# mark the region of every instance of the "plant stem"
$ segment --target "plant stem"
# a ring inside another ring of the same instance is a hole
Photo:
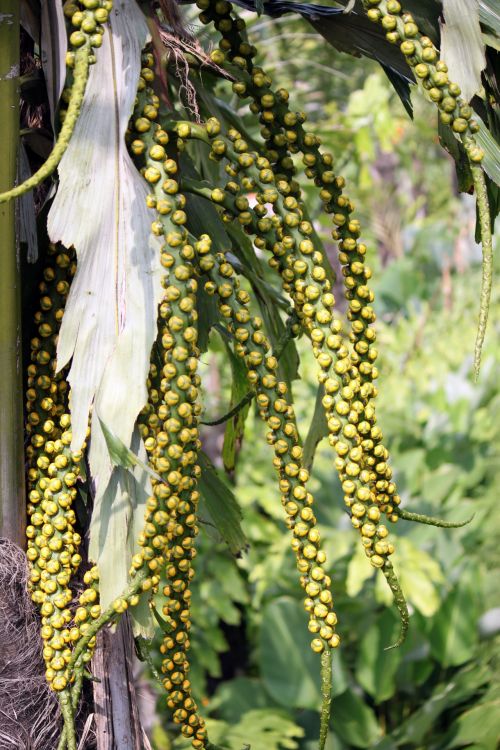
[[[115,618],[119,617],[119,613],[115,610],[112,604],[103,612],[100,617],[93,621],[89,628],[77,643],[71,657],[68,666],[69,672],[76,666],[76,672],[83,669],[83,665],[79,665],[79,660],[85,651],[91,639],[97,634],[99,630],[110,622]],[[139,591],[146,576],[147,571],[143,569],[137,572],[135,577],[132,581],[119,597],[127,601],[135,594]]]
[[[328,734],[331,708],[332,674],[331,649],[326,649],[321,656],[321,684],[322,702],[320,718],[319,750],[324,750]]]
[[[23,431],[23,400],[21,346],[20,263],[16,234],[15,207],[14,202],[0,205],[0,423],[1,427],[0,438],[0,534],[23,546],[25,538]],[[19,3],[15,0],[0,0],[0,121],[2,125],[2,137],[0,141],[0,193],[12,185],[16,178],[19,137]]]
[[[59,701],[64,723],[65,743],[67,746],[68,750],[76,750],[76,737],[74,723],[74,718],[72,702],[71,692],[69,689],[62,691],[59,697]]]
[[[402,520],[411,521],[443,528],[459,528],[465,526],[473,520],[474,516],[473,515],[464,521],[459,522],[447,521],[434,517],[411,512],[401,508],[397,508],[396,513]]]
[[[492,286],[493,264],[493,252],[490,213],[486,182],[482,167],[470,162],[476,196],[481,237],[483,259],[482,264],[482,279],[480,295],[480,304],[479,319],[474,356],[474,377],[477,382],[479,373],[482,349],[486,331]]]

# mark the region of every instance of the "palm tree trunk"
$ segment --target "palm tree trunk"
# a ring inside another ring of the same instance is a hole
[[[21,345],[20,270],[19,245],[16,235],[15,202],[0,204],[0,535],[24,547],[25,512],[23,438],[23,401]],[[19,137],[19,0],[0,0],[0,192],[5,191],[13,185],[16,178]]]

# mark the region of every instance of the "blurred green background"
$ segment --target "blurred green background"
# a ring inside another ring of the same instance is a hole
[[[311,126],[335,156],[336,170],[345,176],[369,247],[369,262],[374,272],[380,358],[379,415],[405,508],[461,521],[474,514],[473,522],[461,529],[438,529],[400,521],[394,528],[396,548],[394,562],[411,610],[409,637],[401,649],[387,651],[399,628],[384,578],[369,566],[346,513],[327,440],[318,445],[311,484],[328,558],[342,642],[333,659],[334,696],[328,749],[419,750],[496,750],[500,736],[500,516],[498,509],[500,486],[500,385],[497,366],[500,292],[495,286],[480,380],[472,381],[472,359],[479,303],[480,251],[474,241],[475,211],[473,197],[458,194],[454,165],[438,142],[435,112],[416,91],[413,95],[415,114],[413,123],[379,67],[333,51],[303,23],[285,18],[251,20],[251,35],[276,83],[289,89],[296,109],[306,110]],[[253,750],[316,749],[320,706],[319,661],[310,648],[307,621],[264,428],[251,407],[236,464],[225,478],[241,505],[249,550],[235,559],[208,521],[202,525],[193,598],[192,672],[195,694],[201,697],[212,742],[234,750],[250,745]],[[231,382],[221,338],[213,331],[201,366],[207,392],[207,419],[214,418],[228,409]],[[299,340],[300,376],[293,389],[302,439],[308,434],[317,390],[314,362],[306,342]],[[156,750],[186,747],[169,723],[160,687],[146,669],[150,687],[158,698],[151,740]],[[313,188],[307,187],[310,211],[334,268],[335,249]],[[205,449],[224,475],[221,456],[224,428],[205,428]],[[232,99],[242,127],[255,128],[239,100]],[[215,81],[212,94],[228,96],[229,88]],[[336,291],[342,309],[341,286]]]

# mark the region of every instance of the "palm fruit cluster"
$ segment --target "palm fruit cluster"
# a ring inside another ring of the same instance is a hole
[[[188,656],[191,622],[190,604],[191,596],[190,584],[194,574],[192,561],[196,554],[194,543],[198,533],[197,512],[199,493],[196,486],[200,471],[198,456],[200,445],[198,426],[200,412],[197,338],[196,281],[193,263],[195,249],[187,242],[185,199],[178,191],[176,161],[167,154],[168,135],[156,123],[159,101],[146,84],[152,80],[152,55],[146,55],[139,85],[139,96],[133,120],[134,139],[130,146],[133,153],[144,160],[142,172],[151,189],[147,202],[157,213],[151,228],[154,234],[162,237],[161,264],[165,270],[163,299],[159,308],[159,328],[157,344],[158,363],[152,362],[149,383],[149,400],[140,417],[140,426],[151,467],[163,480],[154,482],[153,494],[148,500],[144,530],[138,540],[142,550],[132,558],[132,576],[147,567],[146,584],[156,589],[163,578],[163,610],[170,632],[166,633],[161,646],[163,682],[174,721],[181,725],[182,734],[191,739],[194,748],[205,747],[206,729],[191,693]]]
[[[429,99],[437,105],[441,122],[451,127],[453,131],[462,137],[469,159],[473,162],[481,162],[484,155],[482,150],[475,142],[473,136],[479,129],[478,123],[472,118],[473,110],[461,97],[460,87],[449,80],[447,65],[439,59],[439,55],[430,38],[420,32],[411,13],[403,11],[401,4],[396,0],[364,0],[364,4],[367,9],[367,15],[372,21],[380,23],[386,32],[386,37],[389,42],[399,45],[400,49],[420,84],[426,92]]]
[[[351,361],[350,352],[341,335],[342,323],[335,311],[335,303],[321,253],[315,248],[312,225],[304,217],[301,205],[289,192],[289,183],[282,178],[277,185],[268,159],[249,152],[248,146],[237,131],[231,129],[226,140],[221,136],[219,123],[212,117],[206,124],[206,132],[211,141],[211,159],[219,159],[224,156],[230,160],[226,170],[234,181],[242,172],[241,184],[247,190],[257,190],[256,215],[252,221],[247,199],[242,195],[233,200],[233,208],[243,226],[257,234],[258,239],[274,253],[276,264],[282,274],[284,290],[290,293],[300,320],[311,339],[314,353],[320,367],[319,378],[325,389],[323,400],[331,441],[337,453],[335,465],[340,477],[353,524],[360,531],[364,549],[373,566],[382,569],[395,596],[402,620],[404,633],[408,619],[407,608],[389,559],[395,548],[388,539],[388,529],[380,523],[381,514],[374,485],[383,471],[389,474],[390,468],[379,459],[373,471],[366,465],[362,439],[374,448],[374,438],[380,437],[380,431],[365,421],[365,403],[372,391],[371,383],[361,383],[357,369]],[[229,204],[225,192],[217,189],[211,193],[213,201],[223,203],[227,212]],[[264,217],[258,209],[270,202],[273,207],[273,219]],[[200,129],[178,124],[177,130],[196,137]],[[277,242],[269,242],[273,227]],[[235,187],[230,183],[225,187],[234,193]],[[365,429],[371,435],[367,439]]]
[[[305,114],[291,112],[288,106],[288,92],[283,89],[273,92],[271,88],[272,80],[263,70],[253,65],[254,48],[243,40],[241,33],[245,24],[239,19],[231,18],[231,5],[224,1],[199,0],[198,6],[203,9],[199,19],[204,23],[213,22],[222,35],[220,49],[211,55],[221,66],[227,57],[233,64],[231,71],[237,80],[232,89],[242,98],[252,97],[250,109],[258,114],[271,168],[277,182],[287,183],[287,194],[300,200],[300,187],[294,177],[296,171],[290,154],[301,152],[306,175],[313,180],[319,188],[325,211],[332,214],[335,226],[333,239],[347,238],[349,243],[360,234],[359,223],[349,217],[354,208],[348,198],[342,194],[344,180],[333,173],[333,155],[319,151],[320,139],[312,133],[304,131]],[[380,526],[381,539],[377,536],[380,511],[385,511],[392,522],[398,519],[397,507],[400,502],[388,463],[388,450],[381,444],[382,434],[376,423],[373,400],[377,392],[372,382],[378,375],[374,363],[377,354],[373,344],[375,334],[368,324],[375,319],[373,309],[366,301],[373,302],[373,293],[367,288],[370,270],[362,265],[360,257],[367,249],[361,244],[361,251],[346,264],[342,246],[340,255],[345,265],[343,271],[347,283],[351,283],[354,274],[356,286],[361,287],[363,299],[351,299],[348,318],[361,316],[362,320],[352,320],[351,341],[355,347],[350,353],[350,366],[344,380],[363,381],[356,400],[359,411],[358,420],[364,433],[363,439],[348,426],[349,433],[353,432],[353,442],[342,440],[336,452],[347,450],[360,459],[361,477],[368,486],[363,487],[360,496],[368,499],[369,507],[359,502],[358,491],[355,498],[346,493],[345,501],[351,512],[353,525],[361,530],[364,549],[375,567],[381,567],[395,597],[395,601],[401,616],[403,638],[408,622],[408,613],[403,594],[387,555],[395,550],[387,538],[387,528]],[[299,244],[298,263],[284,272],[275,258],[269,263],[281,271],[285,290],[290,291],[290,276],[308,259],[302,258]],[[336,466],[345,487],[352,492],[352,477],[342,468],[343,456],[337,456]],[[315,341],[314,351],[327,361],[330,354],[321,342]],[[333,424],[327,403],[332,395],[327,393],[324,402],[329,427]],[[298,313],[301,294],[290,292]],[[336,446],[338,438],[336,434],[330,436],[331,443]],[[322,266],[321,253],[317,253],[318,266]],[[337,412],[333,417],[340,422],[343,416]],[[297,278],[296,282],[303,287],[304,279]],[[359,336],[365,331],[364,341],[358,342]],[[320,383],[325,373],[319,372]],[[364,517],[368,509],[372,517]]]
[[[377,377],[375,340],[376,336],[371,324],[376,320],[372,305],[374,296],[368,285],[371,272],[365,263],[366,247],[359,239],[361,228],[358,220],[351,217],[354,207],[350,199],[342,192],[346,182],[343,177],[334,175],[332,154],[321,152],[319,138],[313,133],[304,131],[305,113],[291,111],[288,104],[289,94],[285,89],[271,90],[272,79],[265,71],[254,66],[252,60],[257,50],[243,39],[244,21],[231,17],[231,6],[227,1],[199,0],[198,6],[203,9],[201,19],[205,24],[212,20],[221,33],[220,49],[211,54],[220,66],[228,59],[233,63],[231,71],[237,79],[232,89],[241,98],[251,97],[250,109],[259,116],[262,127],[261,132],[276,180],[286,179],[289,183],[289,193],[300,199],[300,188],[293,176],[297,173],[290,155],[301,152],[307,178],[314,179],[326,213],[331,214],[335,227],[331,235],[339,244],[339,255],[349,307],[347,316],[351,323],[351,363],[356,367],[363,386],[359,396],[365,407],[362,423],[365,433],[362,444],[375,486],[377,503],[393,524],[400,517],[444,527],[455,527],[459,524],[408,512],[400,508],[400,498],[393,480],[387,448],[382,444],[383,434],[376,424],[375,403],[377,390],[373,382]],[[463,130],[463,121],[455,126],[455,132],[460,133],[472,163],[472,172],[477,195],[483,245],[484,264],[480,314],[475,353],[475,369],[477,373],[486,326],[492,271],[491,234],[483,174],[474,163],[481,161],[482,153],[472,138],[478,128],[477,123],[470,119],[471,108],[458,100],[459,87],[450,83],[451,96],[457,98],[456,117],[462,113],[469,122],[468,130]],[[442,61],[437,63],[439,85],[446,86],[446,67]],[[411,27],[412,39],[423,38],[422,46],[428,49],[433,45]],[[399,4],[388,2],[377,4],[395,14]],[[452,125],[449,114],[441,112],[442,123]],[[415,26],[410,14],[403,14],[404,19]],[[426,52],[427,62],[438,53]],[[382,10],[378,9],[373,20],[379,20]],[[444,98],[433,92],[434,101]],[[427,82],[423,88],[430,89],[426,77],[419,79]],[[273,258],[269,265],[279,268]],[[442,106],[451,108],[449,100]]]
[[[82,452],[72,453],[67,385],[63,375],[55,375],[55,350],[57,333],[75,264],[70,252],[50,248],[51,263],[45,271],[28,376],[27,411],[29,502],[28,552],[33,599],[41,608],[47,679],[61,697],[68,749],[76,748],[71,719],[98,630],[138,602],[141,591],[161,601],[166,631],[161,645],[163,681],[172,717],[195,748],[207,747],[207,732],[193,697],[190,680],[191,585],[198,530],[200,382],[196,293],[200,278],[206,294],[217,296],[219,313],[234,341],[234,352],[244,360],[260,416],[268,424],[267,442],[274,448],[274,465],[308,612],[313,651],[321,653],[325,695],[320,724],[323,747],[328,723],[331,664],[328,651],[339,644],[329,575],[317,525],[293,409],[260,318],[250,313],[251,295],[243,289],[226,254],[213,252],[210,236],[190,238],[184,191],[197,192],[218,206],[223,222],[237,221],[253,239],[256,247],[270,251],[269,265],[281,275],[282,286],[293,302],[292,335],[306,332],[312,346],[324,392],[322,401],[347,509],[373,567],[383,569],[402,619],[401,643],[408,625],[408,610],[390,559],[395,549],[381,520],[382,512],[393,522],[400,516],[429,523],[435,520],[402,511],[375,411],[377,377],[373,301],[365,250],[351,200],[343,194],[344,180],[333,171],[333,155],[320,152],[320,138],[304,129],[305,114],[290,111],[286,89],[272,90],[272,79],[252,62],[257,50],[244,39],[245,22],[232,16],[232,6],[225,0],[198,0],[203,23],[213,22],[223,37],[212,58],[234,75],[233,91],[241,98],[251,98],[250,109],[260,120],[263,148],[255,153],[235,128],[222,135],[220,123],[212,117],[203,125],[177,121],[161,127],[160,101],[152,89],[154,56],[144,53],[136,103],[126,140],[150,190],[146,205],[156,213],[150,229],[162,241],[163,297],[158,310],[158,335],[151,359],[147,403],[137,420],[155,479],[130,573],[131,584],[104,614],[98,603],[98,571],[95,566],[84,574],[85,588],[72,612],[70,579],[81,562],[73,506]],[[439,105],[442,121],[463,137],[471,163],[483,158],[472,137],[477,127],[429,42],[395,0],[366,0],[370,17],[383,23],[389,41],[397,42],[432,100]],[[111,0],[66,1],[63,10],[72,29],[67,60],[69,84],[61,97],[68,105],[60,140],[64,150],[79,112],[89,70],[112,7]],[[316,184],[325,212],[332,216],[348,304],[349,336],[336,310],[331,273],[303,203],[294,158],[300,153],[306,176]],[[228,179],[224,187],[208,187],[181,177],[178,156],[192,137],[210,144],[210,159],[223,162]],[[256,205],[250,206],[248,192],[256,193]]]
[[[113,4],[112,0],[66,0],[63,7],[64,14],[68,21],[72,30],[69,36],[70,49],[67,54],[66,63],[69,68],[74,67],[76,50],[83,47],[93,49],[102,46],[102,37],[104,33],[104,25],[108,20]],[[95,62],[95,59],[90,61]]]
[[[29,442],[26,452],[28,464],[28,513],[30,522],[27,528],[28,546],[27,556],[31,564],[30,581],[33,601],[39,605],[42,618],[43,655],[46,663],[46,678],[55,691],[64,690],[68,683],[67,665],[71,655],[71,647],[81,634],[69,606],[73,597],[69,584],[82,559],[78,551],[81,540],[75,529],[76,518],[72,506],[76,491],[81,453],[72,453],[70,449],[71,436],[67,383],[62,373],[55,374],[55,360],[57,337],[71,278],[75,271],[74,254],[50,245],[49,252],[49,265],[45,268],[40,286],[40,308],[35,315],[37,334],[31,341],[31,363],[28,368],[26,413],[27,419],[26,430]]]
[[[295,553],[302,586],[306,593],[305,608],[309,615],[309,629],[315,636],[310,645],[319,654],[326,648],[336,648],[341,640],[335,630],[337,617],[334,611],[330,577],[325,571],[326,556],[320,545],[320,537],[313,508],[313,497],[307,488],[309,473],[302,464],[302,449],[299,442],[293,407],[287,398],[287,385],[278,379],[278,360],[272,353],[260,318],[249,313],[250,294],[241,289],[233,267],[223,253],[212,254],[210,237],[204,234],[195,245],[200,272],[209,277],[203,288],[210,295],[217,295],[220,313],[235,341],[235,353],[244,359],[247,369],[247,377],[251,388],[255,390],[259,414],[269,427],[267,441],[273,447],[275,455],[273,462],[278,475],[282,503],[286,512],[287,527],[292,531],[292,548]]]
[[[331,214],[334,225],[333,239],[340,241],[340,260],[343,266],[344,282],[349,303],[348,317],[351,321],[352,365],[357,367],[363,386],[359,395],[367,407],[367,413],[362,420],[365,431],[364,448],[369,466],[377,466],[377,501],[388,514],[389,519],[394,522],[399,517],[395,511],[400,501],[392,481],[392,472],[389,466],[387,449],[380,443],[383,434],[375,424],[375,412],[373,404],[367,404],[377,393],[375,386],[367,384],[375,380],[378,373],[374,364],[377,354],[374,344],[376,335],[370,325],[376,318],[372,307],[373,295],[367,284],[372,274],[365,264],[366,245],[357,242],[360,232],[359,222],[351,217],[354,205],[342,192],[345,182],[341,176],[336,176],[332,168],[333,155],[319,151],[320,139],[313,133],[304,131],[305,114],[291,112],[288,106],[288,93],[282,89],[275,92],[271,89],[272,80],[262,69],[254,67],[251,61],[256,51],[241,39],[242,24],[231,18],[231,5],[224,0],[214,3],[209,0],[200,0],[198,4],[203,10],[203,21],[213,20],[223,37],[220,45],[226,57],[247,73],[243,84],[238,80],[232,87],[241,98],[249,97],[253,99],[251,107],[254,112],[260,113],[261,129],[276,180],[288,178],[288,192],[300,198],[296,182],[292,177],[295,172],[290,154],[301,151],[306,175],[318,185],[325,212]],[[301,292],[296,287],[294,299],[296,305],[300,303]],[[217,61],[222,65],[224,58],[216,54]],[[320,256],[316,255],[318,267],[322,262]],[[298,247],[300,255],[302,248],[300,242]],[[378,476],[385,469],[384,477]],[[301,268],[300,260],[295,268]]]

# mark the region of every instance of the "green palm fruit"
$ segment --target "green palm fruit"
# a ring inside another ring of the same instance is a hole
[[[199,495],[196,485],[200,472],[198,457],[200,446],[198,424],[200,415],[197,334],[196,283],[193,264],[194,250],[187,242],[185,203],[175,179],[177,168],[175,160],[166,158],[167,136],[155,122],[158,102],[150,88],[141,86],[137,105],[142,111],[134,113],[135,140],[131,144],[132,153],[144,158],[143,174],[151,189],[147,204],[156,210],[157,217],[152,226],[153,233],[164,237],[160,261],[165,270],[163,299],[159,308],[159,332],[156,349],[161,361],[161,379],[157,363],[151,365],[148,406],[142,412],[139,422],[151,466],[163,479],[153,483],[153,495],[148,499],[144,529],[139,539],[141,552],[133,557],[131,576],[146,568],[150,584],[155,590],[164,577],[163,595],[167,598],[162,611],[173,632],[165,635],[161,646],[163,682],[174,721],[181,725],[181,732],[197,748],[206,747],[206,727],[192,696],[189,677],[190,585],[194,572],[192,561],[196,553],[194,543],[198,533],[197,510]],[[149,55],[145,60],[146,68],[151,70],[152,60]],[[188,137],[191,128],[185,128],[180,135]]]
[[[313,651],[320,653],[326,648],[335,648],[341,640],[334,630],[337,618],[332,608],[333,600],[330,589],[331,580],[324,570],[326,557],[320,546],[320,538],[313,509],[313,498],[306,485],[310,474],[302,465],[302,449],[299,444],[293,406],[286,400],[287,386],[277,378],[278,361],[270,351],[270,344],[262,328],[262,320],[249,313],[250,295],[241,289],[233,267],[224,254],[212,254],[210,237],[204,234],[195,245],[201,272],[209,277],[205,287],[206,293],[218,295],[219,309],[236,341],[235,352],[246,361],[249,385],[255,390],[260,415],[270,428],[267,438],[275,453],[274,465],[278,473],[282,503],[287,514],[287,524],[293,533],[292,546],[297,558],[297,566],[301,575],[301,583],[306,593],[305,607],[310,617],[309,630],[316,635],[311,644]]]

